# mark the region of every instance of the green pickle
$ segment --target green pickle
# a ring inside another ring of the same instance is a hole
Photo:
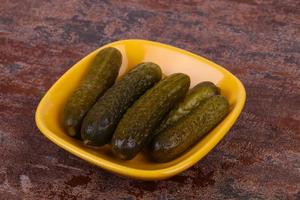
[[[122,116],[131,105],[144,93],[156,83],[161,79],[162,73],[160,67],[156,64],[148,62],[149,63],[142,63],[138,65],[132,69],[119,80],[101,97],[99,99],[87,114],[84,119],[82,124],[81,131],[81,136],[85,144],[95,146],[100,146],[105,144],[109,142],[116,127]]]
[[[165,115],[169,112],[171,108],[184,98],[189,88],[190,83],[190,79],[186,74],[178,73],[167,77],[162,80],[137,100],[127,111],[119,123],[112,138],[112,148],[115,155],[122,159],[128,160],[134,157],[139,152],[146,143],[149,137],[153,134],[153,130],[157,127]]]
[[[98,52],[86,75],[68,100],[65,106],[63,116],[63,121],[69,135],[80,139],[80,125],[84,116],[97,100],[107,89],[113,85],[118,75],[121,66],[122,60],[122,55],[117,49],[112,47],[107,48],[103,49]]]
[[[199,106],[201,102],[215,95],[221,94],[220,93],[220,89],[215,85],[212,82],[206,81],[198,84],[191,89],[187,94],[183,101],[181,102],[171,110],[167,116],[156,130],[155,135],[164,130],[170,127],[193,111],[195,108]]]
[[[155,161],[160,162],[167,162],[173,160],[181,155],[195,144],[211,130],[226,116],[229,111],[229,104],[226,98],[220,95],[216,95],[211,97],[203,102],[191,113],[178,122],[173,126],[167,129],[160,133],[152,139],[151,150],[151,156]]]

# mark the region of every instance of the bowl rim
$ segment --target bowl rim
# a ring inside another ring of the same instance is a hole
[[[244,106],[246,98],[246,91],[241,81],[229,71],[217,64],[203,57],[182,49],[170,45],[148,40],[134,39],[129,39],[125,40],[121,40],[109,43],[100,47],[89,53],[67,70],[50,88],[42,98],[38,105],[35,115],[35,122],[40,131],[50,140],[62,148],[82,159],[98,166],[106,170],[113,172],[122,176],[125,176],[137,179],[148,180],[156,180],[168,178],[189,168],[208,154],[227,133],[234,123],[240,114]],[[202,147],[202,148],[180,162],[165,168],[149,170],[132,168],[131,167],[122,165],[88,153],[83,149],[74,145],[70,144],[66,141],[58,136],[47,128],[41,117],[42,113],[42,109],[48,96],[54,91],[60,81],[62,81],[67,73],[74,69],[75,65],[79,64],[89,55],[100,49],[111,46],[127,42],[139,42],[144,44],[148,44],[169,49],[194,58],[214,68],[219,71],[232,77],[236,81],[238,89],[237,99],[239,99],[236,104],[227,117],[226,123],[223,124],[221,131],[216,134],[206,143]]]

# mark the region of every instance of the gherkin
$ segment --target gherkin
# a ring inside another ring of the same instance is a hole
[[[220,95],[216,95],[206,100],[191,113],[178,122],[173,126],[160,133],[153,139],[151,147],[151,155],[152,159],[158,162],[165,162],[173,160],[181,155],[195,144],[211,130],[226,116],[229,111],[229,104],[225,97]]]
[[[162,73],[160,67],[156,64],[148,62],[150,63],[142,63],[133,68],[113,85],[96,103],[87,114],[84,119],[82,124],[81,133],[82,138],[85,144],[90,145],[96,146],[100,146],[105,144],[109,142],[116,127],[118,123],[122,116],[131,105],[145,92],[161,79]]]
[[[211,82],[207,81],[199,83],[190,90],[189,91],[183,101],[173,108],[167,116],[156,130],[155,135],[173,125],[178,121],[186,116],[190,113],[197,107],[201,104],[200,103],[208,98],[212,97],[212,96],[220,94],[220,89],[215,85]]]
[[[107,89],[113,85],[118,75],[119,70],[122,62],[122,54],[115,48],[109,47],[99,51],[80,84],[76,89],[68,100],[65,106],[63,116],[63,121],[69,135],[75,137],[80,138],[80,125],[84,116],[97,100]]]
[[[149,90],[134,103],[132,107],[129,108],[119,123],[112,139],[112,148],[115,155],[122,159],[126,159],[127,160],[133,158],[142,148],[146,143],[148,139],[164,117],[176,103],[177,103],[185,96],[190,84],[190,79],[186,74],[178,73],[169,76],[165,78]]]

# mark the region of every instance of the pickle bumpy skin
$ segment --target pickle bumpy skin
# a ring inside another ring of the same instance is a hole
[[[69,135],[75,137],[80,138],[80,125],[83,118],[88,111],[96,101],[107,89],[113,85],[116,79],[121,65],[122,59],[122,55],[116,48],[108,47],[98,52],[86,75],[68,100],[65,106],[63,115],[64,117],[64,124],[66,128]]]
[[[112,139],[112,148],[115,155],[122,159],[126,159],[127,160],[133,158],[145,145],[147,140],[151,135],[162,119],[176,103],[177,103],[185,96],[190,84],[190,79],[186,74],[177,73],[169,76],[165,78],[149,90],[134,103],[133,106],[128,109],[118,125]]]
[[[155,161],[160,162],[165,162],[170,161],[178,157],[200,140],[200,139],[217,125],[227,114],[229,110],[229,105],[228,101],[222,95],[217,95],[210,98],[205,101],[190,114],[181,120],[172,127],[158,134],[152,141],[151,156]]]
[[[84,119],[82,124],[81,131],[81,135],[84,143],[88,145],[99,146],[103,145],[109,142],[116,127],[118,123],[122,116],[131,105],[144,93],[156,83],[161,79],[162,73],[160,68],[158,65],[148,62],[150,63],[142,63],[138,65],[132,69],[113,85],[96,103],[87,114]]]

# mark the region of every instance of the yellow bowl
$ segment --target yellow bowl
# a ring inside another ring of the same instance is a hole
[[[241,111],[244,105],[246,96],[244,87],[238,79],[228,71],[216,64],[204,58],[178,48],[155,42],[143,40],[123,40],[108,44],[94,51],[82,59],[65,73],[49,90],[41,100],[36,111],[35,119],[38,127],[43,134],[54,143],[73,154],[85,160],[102,168],[123,176],[146,180],[151,180],[164,179],[175,175],[187,169],[204,157],[224,136],[235,122]],[[124,161],[117,158],[112,155],[109,145],[96,149],[89,148],[85,146],[79,141],[68,136],[62,124],[61,119],[63,108],[66,100],[78,85],[80,81],[86,72],[89,65],[99,50],[109,46],[115,47],[120,50],[123,56],[123,60],[120,75],[124,74],[129,68],[141,62],[150,61],[160,65],[164,74],[168,75],[177,72],[181,72],[187,74],[191,77],[191,87],[202,81],[212,81],[220,87],[224,96],[229,100],[231,108],[230,112],[222,122],[216,127],[205,137],[182,156],[168,163],[155,163],[150,161],[141,153],[131,161]]]

